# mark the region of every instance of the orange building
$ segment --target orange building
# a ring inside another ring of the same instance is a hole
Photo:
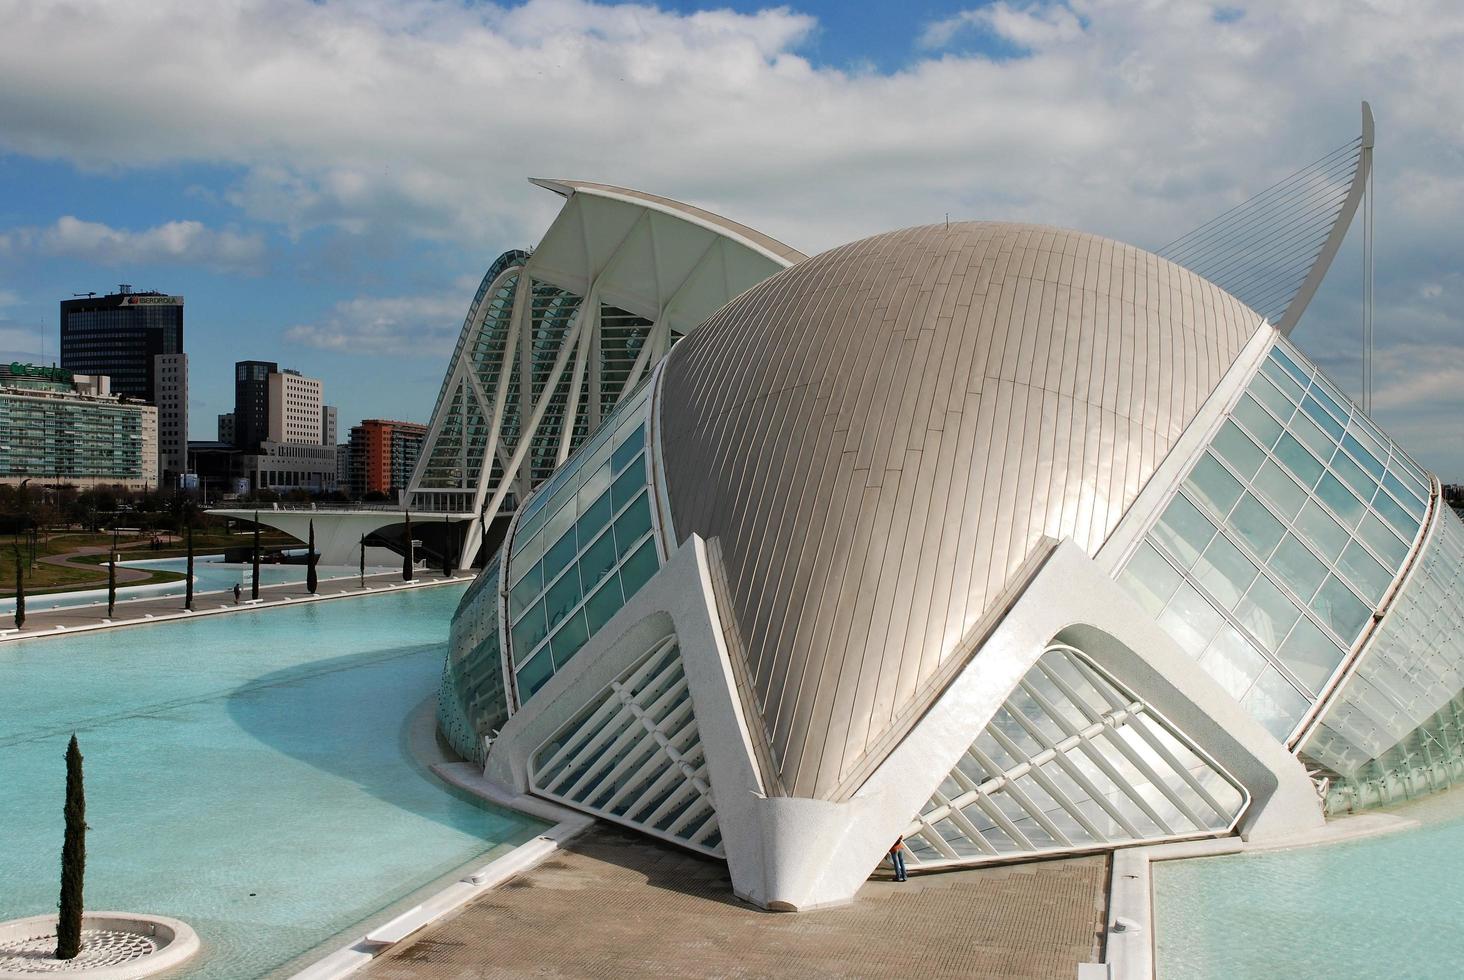
[[[350,430],[350,486],[353,497],[361,497],[368,493],[378,492],[390,495],[406,486],[421,450],[427,427],[421,424],[392,420],[366,419]]]

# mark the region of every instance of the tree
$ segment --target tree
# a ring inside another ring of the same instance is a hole
[[[112,543],[108,557],[108,600],[107,619],[113,618],[116,600],[116,572],[117,536],[114,528]]]
[[[313,518],[309,522],[309,530],[306,583],[308,592],[313,595],[317,592],[318,584],[317,573],[315,565],[316,561],[315,536],[313,525]]]
[[[448,517],[445,513],[443,517],[444,527],[442,562],[443,573],[445,577],[451,577],[454,572],[452,553],[452,541],[453,535]]]
[[[365,543],[363,534],[360,539],[360,551],[359,564],[360,586],[363,590],[365,586],[364,580],[366,568]]]
[[[194,546],[191,520],[186,527],[186,547],[187,551],[185,605],[185,610],[193,611],[194,565]]]
[[[82,758],[75,734],[72,734],[66,754],[67,773],[64,812],[65,827],[61,863],[61,885],[58,910],[56,960],[68,960],[77,956],[81,948],[86,829]]]
[[[413,580],[414,572],[412,528],[409,510],[405,515],[405,543],[402,572],[403,580],[409,582]]]
[[[252,558],[251,600],[259,600],[260,562],[261,558],[260,551],[260,525],[258,521],[258,512],[256,509],[253,533]]]
[[[14,619],[16,630],[22,629],[25,619],[25,600],[23,576],[23,564],[20,559],[20,550],[16,548],[16,587]]]

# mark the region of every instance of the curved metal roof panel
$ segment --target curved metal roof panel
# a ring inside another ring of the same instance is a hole
[[[734,299],[672,351],[664,374],[662,447],[676,536],[718,538],[726,575],[723,621],[731,621],[777,772],[763,774],[771,792],[836,800],[852,792],[971,652],[962,643],[990,615],[1045,539],[1071,537],[1091,554],[1103,542],[1261,322],[1261,317],[1203,278],[1140,249],[1088,234],[1015,223],[958,223],[905,229],[856,242],[797,263]]]

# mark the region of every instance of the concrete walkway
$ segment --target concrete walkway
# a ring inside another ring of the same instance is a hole
[[[723,865],[601,823],[543,863],[381,955],[361,975],[387,980],[427,978],[662,977],[777,978],[1076,978],[1078,964],[1099,960],[1108,872],[1106,856],[1099,856],[918,876],[903,884],[877,879],[867,884],[850,907],[784,915],[760,911],[733,898]]]
[[[448,578],[437,572],[418,570],[412,583],[405,583],[397,571],[366,576],[364,590],[357,576],[320,580],[317,595],[311,596],[303,582],[261,586],[259,601],[251,602],[248,572],[244,573],[242,601],[236,606],[231,592],[195,593],[193,613],[183,609],[183,583],[177,583],[177,594],[116,602],[113,618],[108,619],[105,597],[98,604],[27,612],[24,630],[14,630],[12,617],[6,613],[0,623],[0,642],[18,639],[71,634],[92,630],[151,624],[163,621],[209,615],[237,613],[309,601],[320,601],[415,588],[470,582],[475,573],[470,571]]]

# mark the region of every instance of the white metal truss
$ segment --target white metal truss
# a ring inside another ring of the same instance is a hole
[[[1106,675],[1077,649],[1056,643],[1044,651],[905,833],[912,866],[935,867],[1082,850],[1230,832],[1249,801],[1240,783],[1205,755],[1168,722]]]
[[[675,636],[665,638],[532,754],[529,770],[532,791],[711,856],[725,858],[705,757]]]
[[[537,182],[566,196],[567,202],[533,253],[505,253],[488,272],[469,311],[404,501],[410,510],[471,516],[463,549],[467,561],[476,553],[486,527],[500,514],[508,512],[573,452],[678,339],[739,293],[802,258],[800,254],[741,226],[693,208],[624,189],[574,182]]]

